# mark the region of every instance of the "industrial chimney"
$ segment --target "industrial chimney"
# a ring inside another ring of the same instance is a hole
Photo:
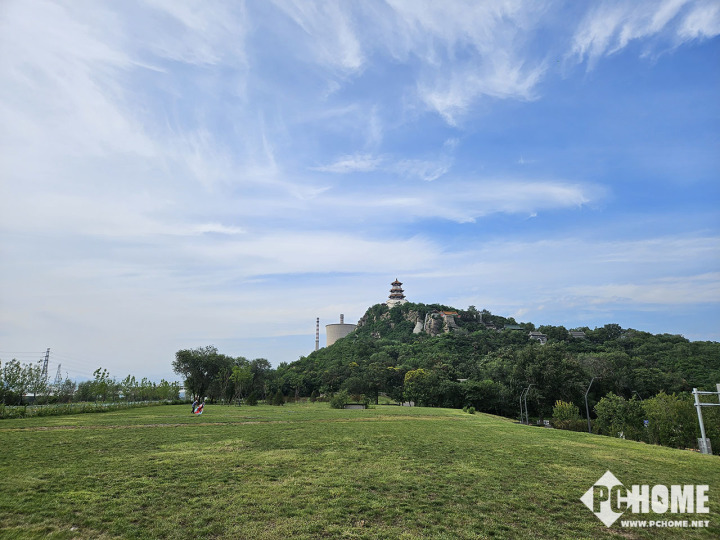
[[[315,346],[315,351],[318,351],[319,349],[319,316],[316,320],[316,327]]]

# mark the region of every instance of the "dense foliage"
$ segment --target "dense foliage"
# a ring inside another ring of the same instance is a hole
[[[611,324],[596,329],[578,328],[586,336],[574,337],[563,326],[540,326],[494,315],[471,307],[464,311],[444,306],[407,303],[390,309],[381,304],[370,307],[354,332],[330,346],[277,369],[275,384],[286,394],[310,395],[314,391],[324,395],[346,390],[351,395],[365,394],[376,400],[381,392],[398,401],[413,401],[420,405],[460,408],[473,405],[478,411],[510,416],[518,415],[520,393],[532,383],[527,399],[530,415],[550,419],[556,400],[578,405],[584,413],[584,394],[594,377],[588,396],[591,409],[609,391],[628,399],[635,395],[646,399],[659,393],[686,393],[694,388],[713,390],[720,379],[720,342],[691,342],[680,335],[656,335]],[[456,311],[454,328],[445,328],[436,335],[412,332],[416,324],[434,311]],[[545,345],[530,338],[531,330],[547,336]]]
[[[597,418],[594,424],[594,431],[600,434],[680,448],[694,447],[697,439],[701,436],[693,396],[684,394],[680,395],[661,393],[649,399],[641,400],[634,396],[629,400],[611,393],[602,398],[595,408]],[[716,407],[703,407],[704,424],[707,438],[720,444],[720,410]],[[709,403],[717,403],[716,399],[710,401],[700,400]]]
[[[207,398],[212,402],[238,402],[244,399],[255,403],[259,397],[264,399],[275,394],[278,388],[274,383],[276,374],[268,360],[262,358],[251,360],[241,357],[234,358],[220,353],[213,345],[201,348],[177,351],[173,367],[174,372],[183,376],[186,391],[194,400]]]

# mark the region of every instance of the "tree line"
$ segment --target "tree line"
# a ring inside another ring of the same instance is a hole
[[[119,381],[110,375],[106,369],[99,368],[93,372],[93,379],[77,383],[67,377],[57,383],[50,381],[42,369],[42,362],[24,364],[14,359],[4,363],[0,362],[0,402],[4,405],[24,405],[30,400],[37,404],[69,403],[73,402],[162,401],[179,400],[180,384],[162,379],[159,384],[144,378],[138,381],[134,376],[130,375]]]
[[[602,398],[594,407],[596,417],[592,422],[592,431],[598,434],[678,448],[693,448],[701,435],[699,423],[693,396],[686,394],[669,394],[662,392],[647,399],[641,399],[636,395],[628,399],[610,392]],[[587,420],[581,417],[580,409],[574,404],[558,400],[553,409],[552,425],[557,428],[578,431],[587,431]],[[720,407],[703,407],[703,417],[706,437],[715,443],[720,445]]]
[[[390,309],[382,303],[369,308],[356,330],[330,347],[321,349],[290,363],[282,363],[274,370],[266,359],[235,358],[219,353],[214,346],[177,352],[172,368],[185,378],[185,386],[193,395],[230,403],[242,399],[270,399],[278,393],[288,397],[331,396],[343,390],[355,399],[377,401],[382,393],[398,402],[411,401],[418,405],[456,408],[471,407],[478,411],[513,417],[519,414],[519,396],[528,386],[527,403],[530,414],[539,418],[552,418],[555,401],[560,400],[584,407],[584,396],[592,379],[588,395],[591,408],[609,393],[629,399],[635,396],[645,400],[661,392],[686,394],[694,387],[713,390],[720,379],[720,345],[716,342],[691,342],[680,335],[652,334],[611,324],[595,329],[583,327],[584,338],[576,338],[564,327],[519,322],[470,307],[466,310],[455,310],[449,306],[407,303]],[[457,311],[456,326],[452,331],[433,336],[423,332],[413,334],[414,323],[435,311]],[[547,343],[542,344],[530,338],[530,331],[538,331],[547,336]]]
[[[172,365],[174,372],[183,377],[186,391],[191,399],[207,399],[211,402],[237,403],[241,400],[254,402],[272,397],[277,393],[278,387],[277,372],[267,359],[261,358],[250,360],[244,357],[234,357],[219,353],[216,347],[210,346],[177,351]]]

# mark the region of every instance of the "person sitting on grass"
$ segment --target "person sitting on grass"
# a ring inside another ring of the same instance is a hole
[[[194,414],[197,415],[202,415],[205,403],[204,401],[194,410]]]

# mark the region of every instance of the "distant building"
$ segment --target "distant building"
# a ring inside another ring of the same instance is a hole
[[[573,338],[578,339],[585,339],[586,335],[584,331],[569,331],[569,335]]]
[[[402,287],[402,283],[396,279],[391,285],[392,287],[390,291],[389,299],[386,301],[386,305],[391,308],[402,304],[407,303]]]
[[[326,339],[328,348],[338,340],[346,336],[357,328],[355,324],[348,324],[344,323],[344,315],[340,313],[340,323],[330,324],[326,325]]]
[[[547,335],[544,334],[540,332],[534,331],[530,331],[529,334],[530,339],[536,340],[542,344],[545,344],[547,341]]]
[[[519,325],[505,325],[504,328],[504,330],[524,330],[524,327],[523,327]]]

